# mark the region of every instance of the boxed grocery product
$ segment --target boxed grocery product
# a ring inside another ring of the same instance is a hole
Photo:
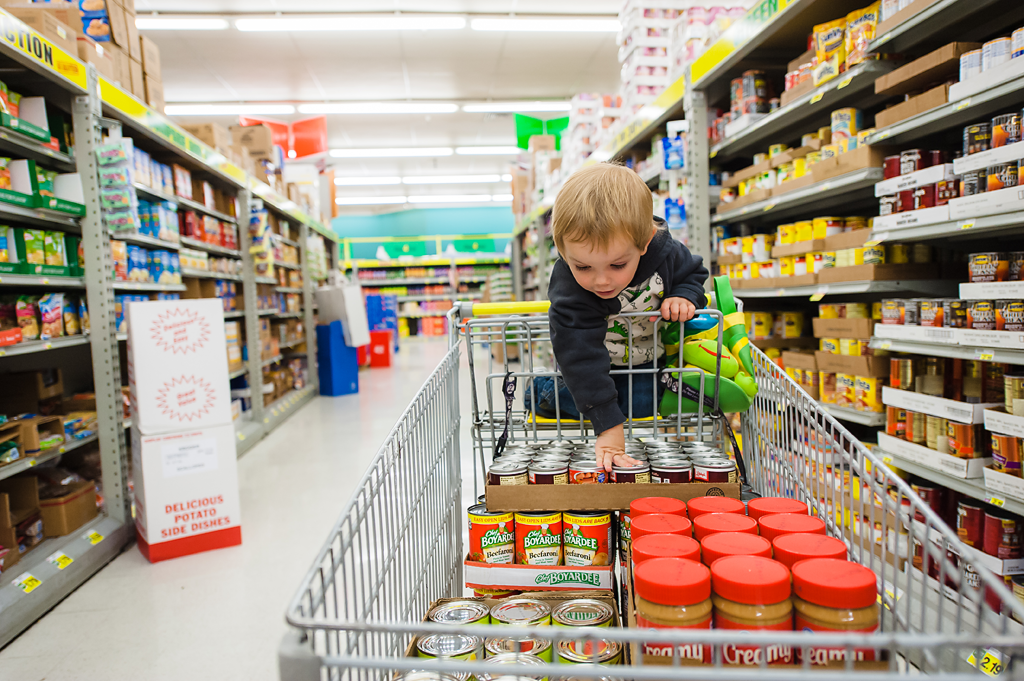
[[[960,69],[960,59],[963,54],[981,48],[981,43],[952,42],[889,73],[881,76],[875,82],[875,94],[898,95],[920,92],[930,84],[956,80]]]
[[[251,126],[231,126],[232,145],[246,148],[251,158],[258,160],[274,160],[274,149],[273,136],[270,128],[263,124]]]
[[[0,545],[10,551],[4,555],[2,568],[5,573],[17,563],[20,557],[18,525],[39,514],[39,505],[38,488],[36,480],[30,477],[12,477],[0,481]]]
[[[99,515],[96,500],[96,483],[87,480],[70,483],[64,487],[63,494],[40,499],[40,505],[45,537],[57,537],[69,534]]]
[[[159,48],[153,40],[143,35],[140,38],[141,52],[142,50],[141,61],[145,75],[159,81],[162,79],[161,65]]]
[[[185,130],[212,148],[225,152],[229,150],[232,144],[232,136],[230,130],[226,127],[217,123],[208,123],[204,124],[186,125],[182,126]]]
[[[165,102],[164,97],[164,90],[162,82],[155,77],[151,76],[147,73],[144,77],[145,95],[146,104],[158,111],[163,112]]]
[[[107,51],[92,38],[87,35],[77,35],[77,56],[81,60],[94,65],[100,75],[111,80],[115,80],[116,72],[114,61]]]
[[[34,6],[26,6],[29,0],[25,0],[25,5],[3,8],[9,13],[44,37],[57,47],[73,57],[77,57],[77,37],[80,31],[74,26],[80,26],[77,6],[71,2],[61,2],[33,3]]]
[[[62,445],[65,440],[64,424],[60,416],[37,416],[17,421],[21,430],[21,441],[24,453],[33,454]]]
[[[901,0],[897,5],[899,10],[890,16],[886,16],[878,25],[876,29],[876,35],[882,35],[919,13],[928,7],[939,1],[937,0],[913,0],[909,3],[904,0]]]

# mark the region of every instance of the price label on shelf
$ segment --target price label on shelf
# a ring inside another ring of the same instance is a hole
[[[819,189],[819,191],[822,192],[828,191],[831,187],[831,183],[825,182]]]
[[[29,573],[25,572],[16,579],[12,580],[12,584],[23,591],[25,594],[29,594],[41,585],[42,581]]]
[[[987,499],[988,503],[998,507],[1003,507],[1005,504],[1005,500],[999,497],[992,496]]]
[[[990,349],[976,349],[974,352],[974,359],[982,361],[992,361],[995,355],[995,351]]]
[[[882,461],[887,465],[889,465],[893,463],[893,458],[887,455],[882,457]]]
[[[839,83],[836,89],[840,90],[844,88],[849,85],[852,81],[852,76],[848,76]]]
[[[44,285],[48,285],[50,282],[48,278],[43,278],[41,283]]]
[[[52,343],[48,342],[44,344],[44,349],[47,350],[52,349],[53,346]]]
[[[960,223],[959,228],[961,230],[965,230],[973,228],[976,222],[972,220],[971,221],[967,221]]]
[[[28,467],[33,467],[37,464],[37,460],[33,458],[28,461],[27,464]]]
[[[770,203],[763,208],[763,212],[767,212],[775,208],[777,204],[775,203]]]
[[[886,139],[891,135],[891,131],[889,130],[885,130],[877,134],[877,141],[881,141]]]
[[[960,111],[967,108],[971,105],[971,98],[968,97],[960,101],[955,107],[955,111]]]
[[[823,90],[822,92],[817,93],[810,99],[809,104],[814,104],[818,102],[823,98],[824,94]]]
[[[269,424],[269,417],[264,417],[264,422],[265,424]]]
[[[990,677],[997,677],[1002,671],[1001,653],[993,649],[986,649],[983,651],[976,651],[968,655],[966,659],[969,664],[976,667]],[[980,662],[978,661],[980,656]]]
[[[864,247],[872,247],[877,245],[885,241],[889,236],[888,232],[883,232],[875,234],[873,232],[871,239],[865,242]]]
[[[242,433],[238,433],[237,436],[240,441],[245,440],[245,435]]]
[[[891,346],[891,342],[889,341],[883,341],[879,343],[879,349],[888,350]]]
[[[64,569],[73,563],[73,559],[62,552],[57,552],[48,557],[48,561],[60,570]]]
[[[717,156],[718,152],[719,151],[715,150],[709,153],[709,158],[714,158]]]
[[[821,300],[828,292],[828,286],[820,286],[813,295],[810,296],[810,302],[817,302]]]
[[[82,536],[83,538],[90,542],[91,545],[96,545],[104,540],[105,537],[96,531],[93,530]]]

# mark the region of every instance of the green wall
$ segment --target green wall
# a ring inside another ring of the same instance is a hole
[[[431,208],[406,210],[378,215],[337,217],[332,222],[332,229],[343,239],[355,239],[381,238],[380,242],[360,242],[350,243],[351,258],[375,258],[379,246],[383,244],[392,257],[400,255],[437,255],[437,240],[423,238],[436,236],[509,235],[509,238],[457,240],[454,244],[457,251],[504,252],[514,227],[513,214],[508,206],[473,206],[461,208]],[[441,240],[442,253],[453,242],[450,238]]]

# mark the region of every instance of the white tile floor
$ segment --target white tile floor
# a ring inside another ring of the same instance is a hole
[[[277,680],[277,647],[285,631],[285,608],[376,450],[422,383],[447,350],[447,339],[406,341],[392,368],[363,371],[359,395],[314,399],[239,460],[244,542],[241,546],[149,565],[134,545],[0,652],[0,678],[21,681],[59,680],[158,681],[168,680],[267,681]],[[464,415],[468,401],[465,389],[461,391]],[[463,434],[469,433],[465,416]]]

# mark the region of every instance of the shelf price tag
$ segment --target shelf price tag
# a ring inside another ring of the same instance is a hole
[[[237,436],[240,441],[245,440],[245,435],[242,433],[238,433]]]
[[[96,531],[93,530],[82,536],[84,537],[82,538],[89,541],[91,545],[96,545],[104,540],[105,537]]]
[[[959,228],[961,230],[965,230],[973,228],[976,222],[972,220],[971,221],[967,221],[960,223]]]
[[[826,182],[819,187],[819,191],[822,192],[828,191],[831,187],[830,183]]]
[[[64,569],[74,562],[73,559],[62,552],[57,552],[48,557],[48,561],[60,570]]]
[[[848,76],[843,80],[839,83],[836,89],[840,90],[844,88],[849,85],[852,81],[853,76]]]
[[[29,594],[41,585],[42,581],[27,572],[12,580],[12,583],[26,594]]]
[[[821,300],[827,294],[829,289],[828,286],[820,286],[813,295],[810,296],[810,302],[817,302]]]
[[[891,342],[889,341],[883,341],[879,343],[879,349],[888,350],[891,346]]]
[[[985,361],[992,361],[994,357],[995,351],[986,349],[977,349],[974,354],[976,360]]]
[[[888,232],[882,232],[877,234],[873,233],[871,239],[865,242],[864,247],[872,247],[877,245],[885,241],[889,236]]]
[[[891,131],[889,130],[884,130],[877,134],[877,141],[881,141],[886,139],[891,135]]]
[[[815,104],[820,101],[824,97],[824,92],[822,91],[817,93],[810,99],[809,104]]]
[[[769,203],[763,208],[763,212],[768,212],[776,207],[777,203]]]
[[[968,664],[976,667],[990,677],[996,677],[1001,673],[1002,667],[1001,656],[999,652],[993,649],[985,649],[983,652],[979,650],[972,653],[966,657]],[[980,663],[978,661],[979,653],[981,658]]]
[[[717,156],[718,152],[717,150],[710,151],[709,158],[714,158]]]
[[[960,111],[970,106],[971,104],[971,98],[969,97],[959,101],[955,108],[955,111]]]
[[[882,461],[887,465],[889,465],[893,463],[893,458],[890,456],[886,455],[882,457]]]
[[[987,499],[988,503],[998,507],[1003,507],[1005,504],[1005,500],[999,497],[992,496]]]

